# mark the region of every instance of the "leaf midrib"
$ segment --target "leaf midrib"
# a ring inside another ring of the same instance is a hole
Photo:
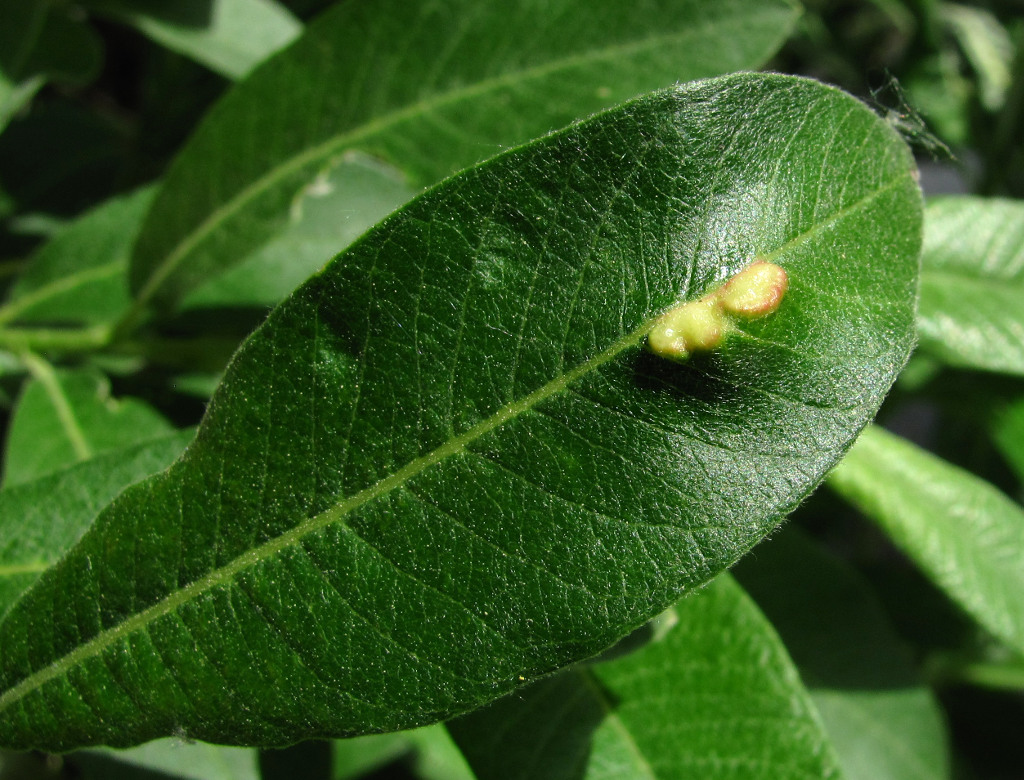
[[[307,519],[280,535],[239,555],[231,561],[116,625],[102,631],[75,649],[43,668],[29,675],[0,695],[0,713],[37,688],[60,676],[80,662],[98,655],[121,638],[141,629],[209,590],[233,579],[236,574],[269,558],[325,527],[339,521],[363,505],[395,489],[432,466],[464,450],[468,445],[536,406],[641,342],[662,312],[658,312],[594,357],[552,380],[520,399],[507,404],[490,417],[424,455],[412,460],[397,471],[319,514]],[[810,240],[841,220],[912,177],[909,170],[799,234],[764,257],[769,260],[776,259]]]
[[[21,356],[21,360],[28,368],[31,374],[41,385],[73,450],[76,460],[80,461],[89,459],[94,453],[66,391],[59,381],[51,364],[31,353],[27,353]]]
[[[316,144],[270,169],[217,208],[168,253],[163,263],[156,268],[136,297],[136,304],[131,316],[143,308],[181,264],[187,256],[221,225],[280,180],[310,164],[329,157],[347,146],[352,146],[361,140],[372,137],[417,116],[508,86],[513,87],[558,71],[610,59],[617,63],[620,57],[673,42],[677,45],[688,39],[705,35],[707,30],[728,26],[720,21],[687,28],[673,35],[652,36],[629,44],[603,48],[596,52],[554,60],[541,66],[519,70],[477,82],[471,86],[433,95]]]
[[[228,563],[118,624],[103,631],[48,666],[30,675],[0,695],[0,711],[4,710],[38,687],[59,676],[82,661],[98,654],[122,637],[144,627],[211,589],[234,578],[236,574],[273,556],[313,533],[341,519],[359,507],[400,486],[428,468],[465,449],[469,444],[559,392],[574,381],[613,359],[626,349],[639,343],[654,324],[652,318],[596,356],[552,380],[523,398],[505,405],[497,413],[425,455],[413,460],[387,477],[253,549],[243,553]]]
[[[0,564],[0,578],[5,578],[19,575],[28,574],[40,573],[44,571],[52,565],[54,561],[46,560],[41,561],[18,563]]]
[[[125,265],[123,261],[112,261],[101,265],[72,273],[46,283],[13,299],[0,309],[0,325],[4,325],[20,316],[27,310],[50,298],[72,291],[77,287],[93,282],[118,276],[122,271]]]

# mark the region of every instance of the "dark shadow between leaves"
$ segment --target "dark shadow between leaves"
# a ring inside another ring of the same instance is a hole
[[[830,558],[795,527],[791,525],[758,547],[735,567],[734,574],[769,619],[780,635],[808,687],[837,690],[880,691],[917,688],[922,684],[909,651],[886,621],[883,610],[865,584],[839,560]]]
[[[115,12],[123,8],[130,11],[134,14],[142,14],[173,25],[198,29],[202,29],[211,26],[213,15],[213,0],[135,0],[129,4],[116,3],[112,5]]]
[[[260,754],[260,775],[263,780],[292,780],[292,778],[302,778],[310,780],[329,780],[332,776],[332,750],[330,742],[320,740],[303,742],[286,748],[262,750]]]
[[[618,706],[614,698],[600,688],[595,678],[584,669],[571,669],[539,681],[474,712],[451,721],[446,726],[479,780],[492,778],[532,780],[582,780],[586,775],[594,734],[610,710]]]

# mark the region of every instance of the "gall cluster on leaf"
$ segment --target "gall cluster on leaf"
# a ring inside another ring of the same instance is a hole
[[[764,260],[757,260],[728,279],[725,284],[696,301],[683,303],[666,312],[655,323],[648,335],[648,347],[654,354],[674,360],[684,360],[694,351],[716,349],[733,327],[733,318],[754,319],[770,314],[778,308],[788,287],[788,275],[782,267]]]

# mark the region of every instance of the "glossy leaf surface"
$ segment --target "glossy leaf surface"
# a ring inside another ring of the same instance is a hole
[[[922,347],[953,365],[1024,375],[1024,204],[1008,200],[965,197],[930,200],[926,210],[919,326]]]
[[[663,0],[626,4],[613,0],[558,0],[547,2],[480,3],[474,0],[430,4],[403,0],[341,2],[310,26],[297,43],[262,67],[218,104],[179,156],[146,223],[134,255],[131,282],[140,302],[173,303],[201,282],[241,260],[280,229],[297,194],[350,149],[378,157],[402,170],[416,190],[471,164],[634,95],[676,82],[759,66],[780,45],[795,17],[795,8],[784,0],[722,0],[711,5],[700,0]]]
[[[987,482],[875,426],[867,428],[830,478],[830,484],[880,526],[948,595],[994,635],[1021,653],[1024,649],[1024,510]]]
[[[659,619],[665,629],[653,628],[656,636],[640,649],[616,659],[591,665],[547,679],[448,725],[480,780],[541,780],[621,778],[821,778],[838,777],[838,766],[820,720],[780,640],[762,613],[727,573],[699,593],[685,598]]]
[[[655,93],[449,179],[378,226],[287,299],[243,346],[225,375],[194,443],[170,470],[122,493],[70,554],[21,600],[0,627],[0,744],[53,748],[107,741],[123,744],[174,731],[204,740],[277,744],[307,737],[398,729],[450,717],[602,649],[735,561],[816,485],[874,413],[911,349],[921,205],[908,149],[886,124],[851,97],[812,81],[744,74]],[[721,349],[681,364],[655,358],[641,346],[655,319],[681,298],[695,298],[748,264],[757,255],[786,267],[791,283],[780,310],[731,334]]]

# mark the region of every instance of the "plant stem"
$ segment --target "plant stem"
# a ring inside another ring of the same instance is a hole
[[[1020,692],[1024,691],[1024,667],[1017,665],[1010,665],[978,663],[964,666],[959,671],[959,677],[962,681],[988,688]]]
[[[1015,659],[1004,661],[976,661],[968,660],[953,653],[936,653],[927,660],[924,666],[925,675],[933,684],[946,685],[957,683],[969,684],[991,689],[1018,692],[1024,692],[1024,663]]]
[[[102,325],[79,329],[15,328],[0,328],[0,349],[19,354],[31,352],[84,352],[93,351],[108,345],[111,340],[112,332],[108,326]]]

